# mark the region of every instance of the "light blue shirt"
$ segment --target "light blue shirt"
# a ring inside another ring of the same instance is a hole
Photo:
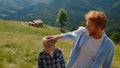
[[[107,35],[103,32],[103,34],[106,36],[104,36],[99,49],[98,50],[96,54],[96,55],[95,59],[94,57],[92,63],[91,62],[92,65],[88,68],[100,68],[100,66],[103,68],[111,68],[112,61],[114,53],[114,43],[109,39]],[[89,36],[87,33],[87,29],[86,31],[85,27],[80,27],[79,29],[72,32],[61,34],[63,40],[64,39],[74,39],[75,41],[73,45],[72,51],[70,55],[70,57],[66,66],[66,68],[71,68],[71,67],[75,62],[79,54],[80,48],[90,37]]]

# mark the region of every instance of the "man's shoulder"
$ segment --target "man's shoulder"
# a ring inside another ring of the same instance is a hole
[[[81,32],[86,31],[86,28],[82,26],[80,26],[79,28],[78,26],[77,32]]]
[[[106,43],[107,42],[109,46],[114,47],[115,44],[114,43],[107,35],[106,39]]]
[[[87,34],[87,30],[86,27],[80,26],[77,31],[79,32],[77,33],[81,33],[85,35]]]
[[[81,26],[77,29],[80,30],[85,30],[86,28],[82,26]]]

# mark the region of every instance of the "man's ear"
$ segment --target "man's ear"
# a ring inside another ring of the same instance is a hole
[[[99,29],[102,30],[102,26],[99,26]]]
[[[101,30],[102,30],[102,26],[97,26],[94,28]]]

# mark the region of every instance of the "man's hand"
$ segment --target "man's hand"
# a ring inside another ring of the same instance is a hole
[[[55,35],[51,36],[47,36],[45,37],[49,40],[47,41],[54,40],[55,42],[56,43],[61,37],[61,35]]]

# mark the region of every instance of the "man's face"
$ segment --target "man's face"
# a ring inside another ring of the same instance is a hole
[[[86,25],[87,33],[90,35],[88,36],[92,36],[96,34],[97,30],[96,26],[95,26],[94,22],[93,22],[89,20],[86,21]]]

